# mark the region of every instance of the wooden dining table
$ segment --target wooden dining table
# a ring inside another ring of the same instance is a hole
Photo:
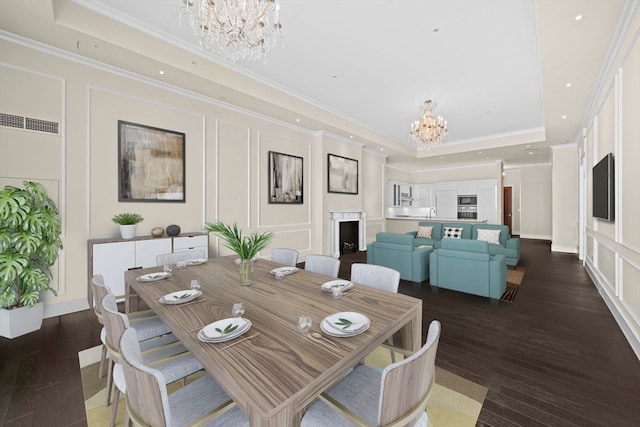
[[[253,284],[241,286],[239,268],[235,263],[235,255],[210,259],[202,264],[173,269],[171,276],[162,280],[147,282],[136,280],[140,275],[163,271],[161,267],[133,270],[125,272],[127,311],[136,311],[136,298],[141,298],[164,322],[249,418],[251,426],[298,426],[304,409],[324,391],[341,379],[346,372],[394,334],[401,337],[402,348],[416,352],[421,346],[422,300],[357,284],[339,299],[321,288],[322,284],[336,278],[301,270],[277,280],[271,271],[280,265],[261,259],[254,262]],[[304,313],[312,316],[312,331],[321,332],[320,323],[326,316],[338,312],[357,312],[369,317],[370,325],[365,332],[349,337],[336,337],[323,333],[321,340],[299,331],[297,325],[299,316]],[[231,341],[211,343],[199,341],[197,334],[203,327],[215,321],[232,317],[232,305],[237,302],[244,302],[245,310],[243,317],[251,322],[251,329]],[[161,304],[160,298],[172,292],[188,290],[192,279],[198,279],[201,285],[202,297],[180,305]]]

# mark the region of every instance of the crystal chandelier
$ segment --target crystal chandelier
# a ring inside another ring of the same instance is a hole
[[[200,39],[200,45],[234,61],[239,59],[258,60],[266,60],[266,53],[276,45],[277,38],[283,36],[282,27],[279,20],[279,6],[275,0],[182,0],[183,4],[180,10],[180,16],[188,15],[189,25]]]
[[[437,104],[427,99],[423,104],[419,106],[420,111],[424,113],[420,120],[414,121],[411,125],[411,129],[409,139],[416,148],[430,148],[442,142],[446,137],[448,132],[447,125],[447,121],[440,116],[434,117],[433,111],[435,110]]]

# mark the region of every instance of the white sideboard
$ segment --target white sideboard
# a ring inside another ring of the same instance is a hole
[[[130,239],[109,238],[105,239],[92,239],[88,241],[88,300],[91,307],[93,305],[90,281],[95,274],[100,274],[104,277],[105,283],[115,295],[123,295],[125,290],[124,279],[124,271],[157,266],[156,257],[161,254],[196,249],[203,250],[208,258],[208,234],[202,233],[185,233],[177,236],[151,237],[153,236],[138,237]]]

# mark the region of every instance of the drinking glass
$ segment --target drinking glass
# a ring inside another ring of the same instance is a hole
[[[303,314],[299,316],[297,327],[302,333],[306,333],[310,331],[312,326],[312,320],[310,315],[306,314]]]
[[[234,303],[232,309],[232,314],[236,317],[242,317],[242,316],[245,312],[244,304],[242,303]]]
[[[341,286],[337,286],[333,288],[332,289],[332,294],[334,298],[338,299],[342,297],[343,295],[343,287]]]
[[[201,287],[200,283],[198,279],[192,279],[190,283],[190,288],[193,290],[199,290]]]
[[[171,273],[172,272],[172,268],[170,264],[164,264],[163,267],[163,272],[167,273]]]

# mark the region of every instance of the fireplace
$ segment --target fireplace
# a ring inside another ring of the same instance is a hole
[[[330,255],[337,258],[342,254],[345,247],[345,243],[349,243],[348,248],[349,252],[354,251],[350,246],[355,243],[357,250],[362,251],[366,250],[365,220],[366,216],[366,211],[329,211],[330,225]]]

